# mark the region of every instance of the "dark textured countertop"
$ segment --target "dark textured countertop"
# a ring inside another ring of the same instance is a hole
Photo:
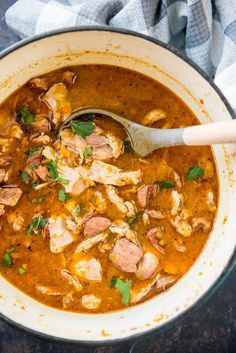
[[[192,312],[180,322],[175,322],[173,326],[167,330],[161,333],[157,333],[147,337],[143,336],[142,339],[129,343],[116,344],[112,346],[89,348],[78,346],[68,346],[38,338],[20,330],[0,320],[0,353],[73,353],[77,352],[84,353],[126,353],[130,351],[133,353],[225,353],[236,353],[236,270],[228,278],[218,291],[199,309],[195,312]],[[12,31],[7,28],[4,19],[4,14],[6,10],[15,0],[0,0],[0,51],[20,39]]]

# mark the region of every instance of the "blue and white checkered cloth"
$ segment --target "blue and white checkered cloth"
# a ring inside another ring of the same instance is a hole
[[[182,51],[204,70],[208,75],[214,78],[215,82],[229,101],[232,107],[236,113],[236,0],[19,0],[6,11],[6,23],[23,38],[55,29],[74,26],[105,25],[130,29],[156,38],[165,43],[169,43]]]

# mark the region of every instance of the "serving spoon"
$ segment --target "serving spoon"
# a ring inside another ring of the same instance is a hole
[[[64,121],[59,131],[59,133],[64,129],[69,126],[71,121],[76,119],[83,115],[90,114],[90,113],[103,115],[113,119],[123,125],[129,136],[131,141],[131,144],[135,152],[143,158],[155,150],[159,148],[183,145],[194,146],[228,143],[236,142],[236,120],[234,120],[198,125],[184,128],[166,129],[153,128],[144,126],[126,119],[119,115],[110,111],[102,109],[91,108],[82,108],[76,111]]]

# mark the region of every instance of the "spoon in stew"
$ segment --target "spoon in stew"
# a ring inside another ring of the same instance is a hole
[[[117,114],[107,110],[91,108],[83,108],[78,110],[65,120],[59,131],[59,133],[64,129],[69,127],[72,120],[76,120],[83,115],[90,114],[98,114],[109,117],[123,125],[130,138],[134,152],[142,157],[146,156],[155,150],[159,148],[183,145],[194,146],[228,143],[236,142],[236,120],[233,120],[199,125],[183,128],[167,129],[163,129],[147,127],[129,120]]]

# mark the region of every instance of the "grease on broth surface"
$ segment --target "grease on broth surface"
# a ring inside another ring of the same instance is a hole
[[[134,305],[162,292],[175,283],[189,268],[199,255],[210,233],[216,212],[218,182],[211,147],[176,147],[160,149],[141,159],[133,153],[127,135],[120,125],[102,116],[86,116],[63,131],[60,141],[57,132],[60,124],[75,109],[85,106],[91,106],[112,110],[130,119],[153,127],[166,128],[182,127],[198,124],[196,117],[180,99],[159,83],[135,72],[112,66],[85,65],[55,71],[30,81],[6,100],[0,107],[1,147],[0,164],[1,259],[0,272],[4,277],[24,292],[47,305],[65,310],[84,312],[101,312],[112,311]]]

